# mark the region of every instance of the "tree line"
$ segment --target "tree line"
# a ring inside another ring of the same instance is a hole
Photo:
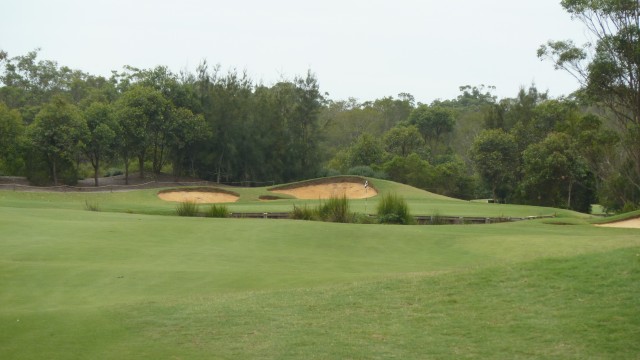
[[[139,69],[127,66],[108,77],[96,76],[39,59],[37,51],[13,57],[0,50],[0,174],[27,176],[33,184],[72,184],[89,172],[98,186],[98,177],[114,167],[122,171],[126,179],[170,172],[177,178],[186,175],[219,182],[267,181],[285,182],[336,174],[357,174],[391,179],[442,194],[463,198],[489,197],[495,201],[553,206],[586,211],[596,202],[614,211],[640,208],[640,49],[639,4],[632,0],[599,1],[563,0],[562,7],[587,26],[597,42],[579,47],[571,41],[551,41],[539,48],[538,56],[573,74],[581,83],[581,89],[567,96],[553,99],[532,85],[509,98],[497,99],[491,86],[462,86],[459,97],[422,104],[409,93],[362,102],[355,99],[333,100],[320,92],[318,81],[312,73],[268,85],[254,82],[247,74],[201,63],[194,72],[173,73],[165,67]]]
[[[256,84],[245,74],[232,70],[223,74],[218,66],[210,69],[204,61],[195,74],[187,73],[176,74],[161,66],[153,69],[138,69],[126,66],[123,72],[114,72],[109,79],[58,66],[56,62],[37,60],[38,51],[33,51],[25,55],[9,58],[5,52],[1,54],[3,69],[0,92],[0,119],[2,147],[0,151],[0,171],[7,174],[26,175],[33,184],[73,184],[78,180],[81,164],[90,163],[97,186],[99,175],[105,164],[118,164],[124,168],[125,179],[129,178],[131,164],[137,171],[137,176],[145,177],[145,170],[156,176],[169,167],[175,176],[188,175],[218,181],[238,181],[262,179],[278,182],[297,180],[313,176],[318,172],[317,121],[323,100],[313,73],[269,86]]]

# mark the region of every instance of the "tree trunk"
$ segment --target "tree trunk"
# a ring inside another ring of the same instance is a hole
[[[54,184],[54,186],[56,186],[58,185],[57,172],[56,160],[55,157],[53,157],[52,162],[52,173]]]
[[[99,186],[98,178],[99,168],[99,160],[96,160],[96,164],[94,167],[94,186],[97,187]]]
[[[139,166],[139,177],[142,179],[144,179],[144,155],[140,155],[138,156]]]
[[[567,208],[567,209],[571,209],[571,197],[572,193],[573,181],[569,181],[568,193]]]
[[[220,184],[221,178],[221,172],[223,157],[225,155],[221,155],[218,163],[217,174],[217,178],[216,182],[219,184]]]
[[[130,163],[129,159],[125,159],[124,161],[125,165],[125,185],[129,185],[129,167]]]

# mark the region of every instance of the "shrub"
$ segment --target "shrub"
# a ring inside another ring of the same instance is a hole
[[[383,171],[375,170],[369,166],[364,166],[356,166],[348,169],[347,174],[352,175],[366,177],[371,177],[375,178],[384,179],[388,178],[388,175]]]
[[[337,170],[330,168],[324,168],[320,170],[319,170],[317,174],[317,177],[320,178],[336,176],[341,175],[341,172]]]
[[[194,201],[184,201],[186,202],[181,202],[176,208],[176,212],[178,216],[196,216],[198,212],[198,204]]]
[[[104,175],[104,177],[108,177],[113,176],[122,175],[124,174],[123,170],[115,168],[109,168]]]
[[[366,214],[354,214],[353,218],[353,222],[359,224],[374,224],[376,221],[375,217],[372,217]]]
[[[410,214],[407,203],[403,198],[394,193],[388,193],[383,196],[377,206],[378,222],[385,224],[411,224],[415,221]]]
[[[217,218],[224,218],[229,217],[230,213],[228,209],[225,205],[219,205],[213,204],[209,209],[205,215],[208,217]]]

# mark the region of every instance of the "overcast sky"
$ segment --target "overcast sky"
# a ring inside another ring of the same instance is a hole
[[[97,75],[107,76],[124,65],[147,68],[166,64],[174,73],[186,68],[192,71],[204,59],[225,69],[234,68],[247,71],[253,80],[269,85],[280,79],[303,75],[309,69],[316,74],[322,91],[335,100],[351,97],[364,101],[409,92],[420,102],[456,98],[461,85],[494,85],[499,97],[514,97],[520,87],[535,83],[539,90],[548,90],[553,97],[568,94],[577,89],[577,83],[570,75],[553,69],[553,65],[536,58],[536,49],[548,40],[573,39],[578,43],[586,42],[583,26],[562,10],[558,0],[405,0],[380,1],[338,0],[309,1],[295,0],[246,1],[188,0],[3,0],[0,6],[3,14],[0,24],[0,49],[8,52],[10,57],[24,54],[38,47],[42,49],[41,58]]]

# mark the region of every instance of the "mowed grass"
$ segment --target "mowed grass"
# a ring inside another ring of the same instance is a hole
[[[218,359],[261,358],[267,359],[388,358],[602,358],[631,359],[640,357],[640,231],[632,229],[598,228],[576,220],[575,225],[558,225],[537,221],[489,225],[409,226],[333,224],[307,221],[191,218],[90,211],[40,203],[30,207],[24,199],[9,205],[0,202],[0,352],[6,359],[121,359],[125,358],[174,359]],[[153,210],[148,191],[127,193]]]
[[[588,217],[584,214],[555,208],[504,204],[493,204],[465,201],[432,193],[406,185],[379,179],[369,179],[370,183],[376,187],[380,195],[368,199],[350,200],[349,205],[352,212],[374,214],[381,194],[394,193],[406,200],[411,214],[472,217],[522,217],[535,216]],[[9,190],[0,190],[0,204],[5,207],[83,210],[89,205],[97,207],[99,211],[162,215],[175,215],[177,203],[164,201],[158,198],[158,192],[164,189],[153,189],[113,192],[92,192],[90,190],[82,192],[59,193],[55,192],[17,192]],[[249,188],[221,187],[241,194],[238,202],[226,204],[230,212],[291,212],[294,205],[300,207],[315,207],[323,202],[319,200],[298,200],[285,195],[271,193],[268,187]],[[258,198],[265,195],[276,195],[283,198],[278,200],[262,201]],[[199,207],[205,212],[207,205],[203,205]],[[181,190],[189,190],[187,186]]]

